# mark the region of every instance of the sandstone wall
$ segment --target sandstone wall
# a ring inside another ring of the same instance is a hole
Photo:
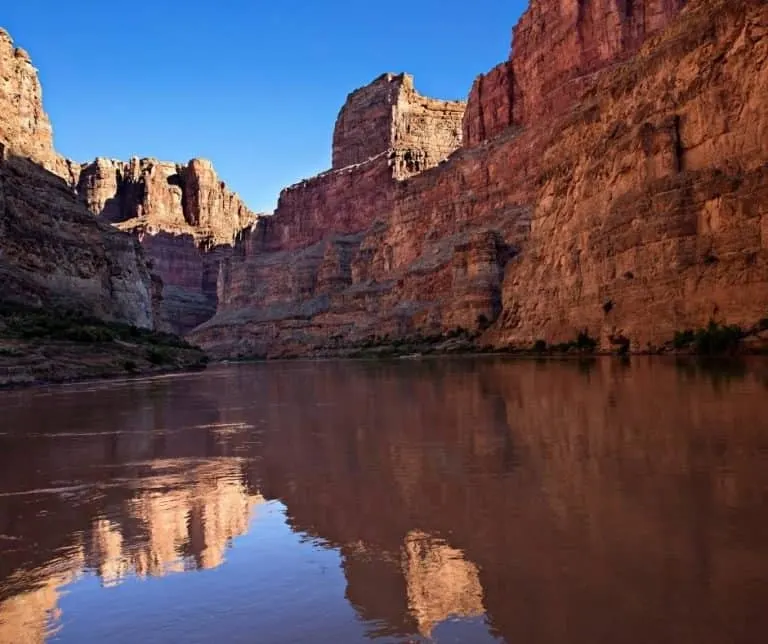
[[[27,159],[3,153],[0,143],[0,299],[38,306],[61,306],[105,319],[129,322],[138,326],[152,328],[156,322],[156,294],[146,261],[135,239],[96,220],[77,201],[64,180]]]
[[[393,181],[378,183],[380,195],[360,183],[375,161],[348,169],[348,184],[332,173],[303,183],[304,191],[283,200],[282,210],[237,249],[219,286],[224,309],[194,336],[216,353],[306,353],[375,335],[442,332],[458,326],[477,328],[482,317],[495,323],[480,341],[500,345],[569,340],[585,328],[606,347],[617,334],[630,338],[635,349],[664,343],[679,329],[704,325],[710,318],[748,326],[765,316],[768,305],[764,243],[766,107],[766,5],[756,0],[695,0],[673,21],[682,3],[534,2],[517,27],[512,59],[474,85],[483,102],[470,100],[463,131],[470,146],[453,153],[447,162],[409,177],[397,174],[397,157],[391,158]],[[248,293],[255,280],[271,283],[268,295]],[[343,242],[343,253],[332,235],[355,233]]]
[[[685,4],[687,0],[563,0],[557,3],[550,0],[531,0],[530,5],[515,28],[510,59],[476,80],[469,97],[464,126],[464,145],[475,145],[494,136],[511,124],[531,126],[565,112],[595,80],[594,72],[633,56],[647,38],[665,28]]]
[[[42,306],[64,306],[106,319],[124,321],[144,327],[155,327],[159,322],[160,283],[152,278],[144,256],[134,238],[95,220],[76,199],[70,185],[80,171],[75,165],[62,159],[53,148],[51,127],[42,105],[42,93],[36,70],[23,50],[15,48],[7,32],[0,30],[0,277],[0,299]]]
[[[152,263],[153,270],[164,282],[163,315],[175,331],[183,335],[214,315],[217,304],[217,281],[220,262],[227,256],[238,232],[256,222],[256,215],[218,178],[209,160],[193,159],[187,164],[168,163],[149,158],[142,159],[134,158],[127,162],[98,158],[91,163],[83,165],[78,172],[77,194],[94,215],[136,235]]]
[[[0,118],[0,140],[5,141],[10,153],[30,158],[39,162],[48,161],[53,155],[53,144],[51,124],[43,108],[42,97],[42,90],[37,73],[26,51],[15,46],[9,34],[0,27]]]
[[[504,284],[504,317],[499,327],[499,340],[527,343],[537,338],[566,339],[585,326],[605,343],[611,335],[625,335],[642,348],[670,339],[676,330],[703,325],[710,319],[750,327],[768,311],[768,198],[766,165],[768,128],[768,6],[761,2],[712,0],[693,3],[663,35],[649,43],[634,60],[602,76],[577,109],[561,123],[543,153],[530,241],[518,264],[509,267]]]
[[[370,84],[351,93],[339,114],[333,136],[332,167],[338,169],[362,163],[385,152],[391,152],[395,160],[395,176],[405,177],[434,166],[447,157],[461,145],[461,125],[465,104],[459,101],[443,101],[421,96],[415,89],[412,76],[405,74],[396,75],[389,73],[381,76]]]

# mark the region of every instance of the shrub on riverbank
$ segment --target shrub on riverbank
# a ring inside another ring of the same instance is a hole
[[[130,374],[144,374],[180,370],[205,368],[208,357],[199,349],[174,334],[153,331],[118,322],[109,322],[63,309],[43,309],[6,302],[0,304],[0,385],[42,382],[56,382]]]
[[[721,325],[711,320],[707,326],[696,330],[690,329],[676,332],[672,342],[674,348],[679,351],[687,350],[700,355],[718,355],[737,352],[742,341],[746,334],[742,328],[736,325]]]

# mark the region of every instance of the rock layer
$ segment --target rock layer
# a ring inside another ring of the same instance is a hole
[[[212,317],[217,307],[216,285],[220,262],[229,252],[237,234],[255,222],[256,217],[235,194],[218,178],[209,160],[193,159],[187,165],[135,158],[127,162],[99,158],[80,168],[76,191],[80,198],[94,215],[136,235],[153,267],[164,283],[163,316],[177,333],[185,333]]]
[[[511,125],[533,126],[567,111],[586,89],[596,81],[595,72],[626,59],[636,53],[647,38],[665,28],[685,4],[687,0],[564,0],[560,2],[549,0],[531,0],[530,6],[515,28],[510,58],[487,74],[479,76],[470,92],[467,111],[463,126],[465,145],[476,145],[496,135]]]
[[[462,133],[461,124],[466,104],[459,101],[443,101],[422,96],[415,90],[413,77],[407,74],[388,74],[381,76],[368,85],[351,93],[338,117],[333,138],[332,168],[338,169],[363,163],[385,152],[391,152],[394,162],[395,177],[404,178],[436,165],[460,146]]]
[[[498,328],[501,341],[529,342],[538,337],[563,339],[585,326],[605,343],[612,336],[625,335],[642,348],[670,339],[676,330],[705,325],[709,319],[748,326],[765,316],[768,306],[768,258],[766,236],[768,221],[768,149],[768,104],[768,7],[762,2],[712,2],[696,2],[659,38],[652,40],[633,61],[602,76],[560,127],[542,155],[531,238],[519,264],[509,270],[504,285],[504,315]]]
[[[77,200],[69,185],[71,165],[58,156],[53,147],[51,127],[42,104],[42,93],[37,73],[25,51],[14,47],[9,35],[0,29],[0,278],[0,299],[40,306],[60,306],[109,320],[121,321],[152,329],[159,322],[158,307],[161,286],[151,275],[145,259],[134,239],[93,218]]]
[[[755,324],[768,310],[765,255],[765,175],[768,110],[763,99],[768,89],[766,54],[768,6],[756,0],[651,1],[630,3],[535,0],[516,28],[512,59],[475,83],[463,123],[464,146],[439,165],[411,175],[399,175],[391,152],[310,180],[284,194],[278,212],[244,238],[220,277],[220,312],[193,336],[215,353],[284,355],[337,347],[372,336],[442,333],[457,326],[485,331],[481,342],[527,346],[535,340],[566,341],[585,329],[607,347],[618,334],[628,337],[636,349],[664,343],[680,328],[705,325],[710,318],[727,323]],[[400,77],[384,76],[367,89],[352,94],[338,121],[334,157],[339,163],[363,160],[384,145],[363,127],[356,141],[349,114],[380,114],[358,121],[386,123],[393,98],[380,88]]]

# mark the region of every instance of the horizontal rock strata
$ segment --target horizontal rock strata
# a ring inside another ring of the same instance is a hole
[[[47,307],[60,306],[109,320],[121,321],[149,328],[158,326],[161,282],[152,279],[147,263],[135,239],[93,218],[75,197],[70,187],[72,165],[57,155],[53,147],[50,123],[42,105],[42,93],[37,73],[25,51],[15,48],[8,34],[0,29],[0,299]]]
[[[209,160],[193,159],[187,165],[135,158],[126,162],[98,158],[79,168],[76,192],[92,213],[100,218],[136,235],[152,264],[153,270],[163,281],[163,315],[174,331],[183,334],[212,317],[217,307],[217,280],[221,259],[227,256],[238,233],[255,222],[256,217],[236,194],[232,193],[218,177]]]
[[[512,58],[475,83],[462,123],[462,141],[443,163],[402,173],[394,106],[406,76],[384,76],[350,96],[338,119],[334,142],[334,170],[283,192],[277,212],[243,236],[219,278],[219,312],[192,336],[218,355],[301,354],[341,346],[367,337],[443,333],[457,326],[484,332],[481,342],[527,346],[536,340],[567,341],[584,329],[607,347],[617,335],[629,338],[636,349],[664,343],[679,329],[706,324],[710,320],[748,325],[767,315],[768,303],[765,257],[767,109],[766,30],[768,6],[756,0],[652,0],[631,2],[534,0],[515,30]],[[439,137],[427,128],[413,136],[417,151]],[[441,122],[453,133],[455,119]]]

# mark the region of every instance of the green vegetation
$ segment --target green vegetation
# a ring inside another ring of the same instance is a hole
[[[181,337],[172,334],[144,329],[120,322],[108,322],[76,312],[57,309],[44,309],[4,302],[0,304],[0,337],[22,340],[46,340],[91,343],[120,341],[135,344],[145,344],[184,349],[195,348]]]
[[[181,338],[169,333],[156,332],[122,323],[103,321],[93,317],[62,309],[45,309],[0,302],[0,363],[13,367],[0,374],[0,386],[17,383],[55,382],[172,370],[205,368],[208,357],[198,348],[191,345]]]
[[[477,316],[476,324],[477,322],[477,328],[481,331],[485,331],[491,326],[491,322],[484,313]]]
[[[596,349],[598,345],[598,341],[590,336],[586,329],[579,332],[576,339],[569,342],[559,343],[551,346],[551,348],[554,352],[561,353],[566,353],[575,351],[581,353],[593,353]]]
[[[673,346],[676,350],[680,350],[689,347],[693,344],[695,337],[695,332],[691,328],[683,331],[676,331],[673,340]]]
[[[631,340],[623,335],[614,336],[612,335],[609,339],[611,345],[617,347],[617,355],[624,357],[628,356],[630,352],[631,346]]]
[[[0,303],[0,337],[32,341],[38,340],[57,341],[66,341],[82,343],[101,343],[119,341],[135,344],[144,344],[185,349],[195,348],[182,338],[169,333],[153,331],[118,322],[108,322],[73,311],[36,308],[10,303]]]
[[[695,330],[691,329],[676,332],[672,341],[673,347],[677,350],[689,350],[700,355],[718,355],[736,352],[746,334],[738,325],[720,325],[714,321],[710,321],[706,327]]]
[[[164,365],[172,362],[172,356],[168,351],[160,348],[151,348],[147,350],[147,360],[154,365]]]

